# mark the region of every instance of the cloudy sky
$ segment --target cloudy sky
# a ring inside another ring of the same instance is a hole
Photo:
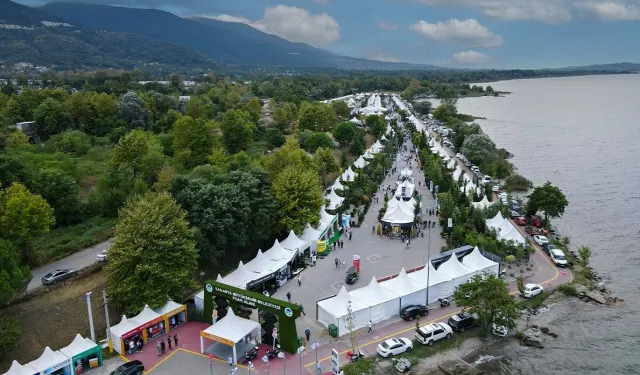
[[[180,16],[202,15],[229,22],[241,22],[292,41],[306,43],[338,53],[386,61],[398,61],[462,67],[491,68],[532,68],[557,67],[627,61],[640,62],[640,0],[87,0],[83,2],[162,9]],[[40,5],[47,0],[18,0],[23,4]]]

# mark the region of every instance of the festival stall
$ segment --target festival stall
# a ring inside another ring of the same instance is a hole
[[[235,287],[242,289],[247,289],[247,284],[255,279],[256,274],[248,270],[245,266],[240,260],[238,268],[223,278],[223,283]]]
[[[259,323],[251,320],[246,319],[236,316],[232,309],[229,308],[226,315],[208,328],[200,332],[201,353],[205,353],[204,338],[232,347],[233,363],[237,363],[237,345],[242,342],[255,340],[260,338],[261,327]]]
[[[486,224],[489,229],[497,230],[504,221],[505,220],[500,211],[499,210],[495,217],[491,219],[486,220]]]
[[[471,253],[465,256],[462,260],[462,264],[475,271],[483,273],[492,273],[498,276],[500,267],[499,263],[493,261],[483,256],[480,251],[478,247],[476,246]]]
[[[460,167],[459,164],[454,171],[452,175],[453,179],[453,180],[457,182],[460,177],[464,172],[463,171]]]
[[[428,304],[435,302],[439,298],[450,297],[454,292],[453,281],[451,278],[436,270],[431,261],[429,261],[425,267],[418,271],[408,274],[409,278],[410,278],[428,287],[427,294]]]
[[[60,352],[71,359],[71,366],[75,369],[74,373],[77,375],[81,374],[95,367],[102,366],[103,362],[102,357],[102,348],[88,338],[83,338],[81,335],[77,334],[71,344],[64,348],[60,349]]]
[[[350,293],[351,296],[361,301],[370,306],[370,320],[374,323],[378,323],[399,314],[400,306],[400,296],[396,293],[381,287],[378,283],[376,278],[373,277],[369,284],[365,287],[353,290]]]
[[[341,184],[340,179],[341,178],[337,178],[335,182],[331,188],[331,190],[336,191],[336,190],[340,190],[342,191],[346,190],[345,186]]]
[[[7,372],[2,375],[34,375],[35,371],[34,369],[27,365],[22,365],[16,361],[14,359],[11,366]]]
[[[361,156],[365,159],[373,159],[375,156],[369,149]]]
[[[328,200],[327,208],[331,210],[335,210],[339,208],[342,204],[345,198],[341,197],[336,194],[335,190],[332,189],[330,193],[326,196],[325,195],[325,200]]]
[[[137,324],[137,327],[142,333],[143,342],[145,343],[167,332],[164,320],[162,316],[154,311],[147,305],[146,305],[139,314],[129,320]]]
[[[360,156],[353,164],[354,167],[360,169],[364,168],[365,167],[369,164],[363,157],[364,156]]]
[[[398,198],[408,198],[412,197],[415,189],[415,184],[412,183],[408,180],[406,180],[399,184],[398,185],[394,195]]]
[[[66,356],[59,351],[53,351],[47,346],[41,356],[27,365],[33,369],[32,375],[69,375],[73,374],[73,370],[71,366],[71,359]]]
[[[413,171],[407,167],[405,167],[401,170],[400,175],[400,176],[404,178],[409,177],[411,177],[413,173]]]
[[[409,226],[413,224],[415,216],[412,209],[408,207],[405,203],[398,203],[392,207],[388,207],[381,221],[385,223],[390,225],[405,226]]]
[[[295,251],[299,255],[304,254],[305,250],[310,247],[309,241],[301,239],[295,234],[293,230],[291,230],[287,238],[279,243],[284,248],[291,251]]]
[[[310,250],[312,253],[317,252],[317,241],[321,240],[322,236],[321,232],[315,229],[309,224],[308,223],[302,234],[301,238],[304,240],[309,242],[310,246]]]
[[[130,320],[123,314],[121,321],[116,325],[110,327],[110,334],[114,350],[118,353],[122,355],[126,354],[130,340],[142,339],[142,335],[136,323]]]
[[[427,299],[427,289],[426,284],[421,283],[409,277],[403,267],[399,274],[394,278],[380,282],[379,286],[387,290],[400,296],[400,309],[408,305],[417,304],[424,305]]]
[[[371,318],[369,306],[363,302],[355,298],[343,286],[336,296],[317,302],[318,310],[318,320],[327,327],[332,324],[338,327],[338,337],[348,333],[347,322],[346,318],[349,314],[346,307],[351,303],[351,309],[353,317],[353,331],[361,328],[366,327]]]
[[[341,176],[343,181],[347,182],[351,182],[354,181],[354,180],[357,175],[351,168],[349,165],[348,169],[343,172],[342,176]]]
[[[476,274],[477,272],[460,263],[456,255],[457,254],[452,254],[449,259],[438,267],[437,271],[447,276],[452,279],[454,289],[458,286],[466,282]]]
[[[454,169],[456,167],[456,163],[455,159],[452,159],[448,162],[447,167],[449,169]]]
[[[472,202],[471,205],[475,208],[481,209],[485,209],[491,206],[492,204],[487,198],[486,194],[481,201],[477,202]]]
[[[524,237],[509,221],[505,220],[505,222],[509,223],[509,227],[501,229],[498,234],[498,239],[508,241],[513,241],[521,245],[527,244]]]

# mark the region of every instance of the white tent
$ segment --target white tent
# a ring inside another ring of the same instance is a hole
[[[353,164],[354,167],[357,168],[361,169],[368,165],[369,164],[366,160],[365,161],[363,156],[360,156]]]
[[[357,125],[361,125],[362,123],[363,122],[358,119],[358,118],[355,117],[349,120],[349,121]]]
[[[454,290],[452,278],[436,270],[433,266],[430,260],[425,267],[418,271],[408,274],[408,277],[426,286],[428,281],[428,290],[427,295],[429,304],[435,302],[439,298],[448,297],[452,295]]]
[[[221,319],[200,333],[201,353],[205,353],[204,342],[204,337],[216,341],[225,341],[233,344],[233,355],[234,363],[237,363],[236,344],[242,341],[248,335],[253,334],[259,338],[261,328],[260,323],[236,316],[232,309],[229,308],[225,317]]]
[[[494,218],[486,220],[486,224],[488,228],[496,230],[504,221],[505,220],[500,211],[498,211],[498,212]]]
[[[186,306],[175,302],[171,300],[168,300],[162,307],[152,310],[154,311],[161,316],[163,316],[179,309],[184,306]]]
[[[223,278],[222,282],[228,285],[242,289],[246,289],[247,284],[252,281],[258,278],[255,273],[251,271],[246,268],[242,261],[240,260],[238,268]]]
[[[388,319],[399,314],[400,306],[400,296],[394,292],[381,287],[374,276],[366,287],[365,287],[350,291],[351,296],[361,301],[370,306],[370,318],[373,323],[377,323]]]
[[[462,175],[463,171],[460,167],[459,165],[458,165],[452,175],[454,181],[457,181],[461,175]]]
[[[348,182],[353,181],[357,175],[351,168],[352,167],[348,167],[348,168],[342,175],[342,180]]]
[[[61,369],[67,368],[67,371],[64,371],[65,374],[75,373],[75,371],[71,372],[71,359],[67,357],[59,351],[54,351],[47,346],[44,350],[43,354],[37,359],[29,363],[28,366],[35,370],[35,374],[49,374]]]
[[[491,206],[492,204],[492,203],[488,201],[486,194],[481,201],[477,202],[473,202],[471,203],[475,208],[484,209]]]
[[[131,331],[139,327],[137,323],[128,319],[125,315],[122,315],[121,321],[116,325],[110,327],[110,333],[111,339],[113,343],[113,349],[120,354],[124,354],[122,344],[122,336]]]
[[[460,262],[457,257],[456,254],[452,254],[450,258],[445,262],[441,264],[437,270],[441,273],[449,277],[453,280],[453,287],[455,288],[460,285],[468,281],[472,277],[477,273]]]
[[[405,180],[405,181],[399,184],[396,190],[395,195],[397,197],[412,197],[414,192],[415,186],[416,185],[412,183],[407,180]],[[403,191],[404,189],[404,193],[403,195]]]
[[[14,359],[11,366],[7,372],[2,375],[34,375],[34,369],[33,369],[27,365],[22,365],[16,361]]]
[[[322,237],[322,233],[319,231],[315,229],[309,224],[308,223],[306,228],[305,228],[301,237],[304,240],[309,242],[311,252],[315,252],[317,248],[317,244],[316,241],[320,239]]]
[[[383,147],[383,146],[378,139],[372,146],[372,150],[373,149],[379,152],[380,151],[382,151]]]
[[[301,239],[297,237],[293,230],[291,230],[287,238],[279,243],[282,247],[288,250],[302,253],[305,249],[309,247],[309,242]]]
[[[276,239],[273,246],[267,251],[264,254],[267,258],[279,262],[279,268],[283,267],[286,263],[292,260],[297,253],[294,251],[288,250],[281,246],[280,242]]]
[[[413,211],[417,202],[413,197],[407,201],[405,201],[401,199],[399,200],[394,197],[391,197],[387,203],[387,205],[388,209],[392,208],[400,204],[405,205],[412,213]]]
[[[369,150],[365,150],[367,151],[362,155],[363,158],[368,159],[372,159],[374,158],[374,154]]]
[[[499,238],[500,234],[501,233],[507,233],[512,228],[512,224],[507,220],[506,219],[495,229],[498,235]]]
[[[499,263],[493,261],[483,256],[480,251],[478,247],[476,246],[473,251],[464,257],[462,261],[463,264],[471,269],[484,273],[492,273],[498,276],[499,274]]]
[[[448,162],[447,167],[448,169],[452,169],[456,167],[456,161],[453,159],[452,159]]]
[[[498,239],[507,241],[511,240],[519,244],[525,244],[526,242],[525,238],[522,235],[511,223],[506,220],[504,221],[509,223],[509,228],[503,229],[498,233]]]
[[[274,269],[277,266],[274,261],[270,259],[259,249],[256,256],[250,261],[245,265],[246,269],[257,274],[254,278],[259,278],[265,276],[274,272],[278,270],[278,268]]]
[[[321,209],[320,214],[320,218],[321,222],[326,222],[331,224],[332,225],[337,219],[337,215],[332,215],[326,212],[324,205]]]
[[[353,314],[353,331],[366,326],[371,318],[369,306],[363,302],[355,298],[343,286],[336,296],[317,302],[318,308],[318,321],[328,327],[330,323],[338,326],[338,337],[348,333],[347,323],[345,318],[348,316],[347,305],[351,301],[351,310]]]
[[[161,316],[150,308],[149,305],[145,305],[141,312],[136,315],[136,316],[129,319],[131,322],[136,323],[138,327],[142,326],[161,317]]]
[[[464,186],[461,186],[460,188],[460,192],[463,193],[468,194],[473,193],[476,187],[472,182],[466,182],[468,183]]]
[[[345,198],[341,197],[336,194],[335,190],[332,189],[330,193],[329,194],[325,196],[325,199],[329,201],[327,208],[331,210],[334,210],[341,206]]]
[[[95,343],[88,338],[84,338],[79,334],[77,334],[73,341],[66,347],[60,349],[60,352],[73,361],[73,357],[78,357],[82,358],[87,356],[85,353],[92,350],[101,350],[96,343]]]
[[[383,136],[379,139],[382,141],[386,141],[388,139],[384,136],[386,135],[381,135]]]
[[[345,186],[341,184],[339,177],[335,182],[331,188],[331,190],[345,190]]]
[[[409,277],[403,267],[399,274],[395,277],[391,279],[383,281],[379,283],[380,287],[390,291],[400,296],[400,308],[413,304],[418,304],[425,305],[427,298],[427,286]]]
[[[401,170],[400,175],[403,177],[408,177],[412,176],[413,172],[412,170],[407,167],[405,167]]]
[[[414,222],[414,217],[413,210],[408,208],[404,203],[399,203],[392,207],[388,207],[381,221],[393,224],[409,224]]]

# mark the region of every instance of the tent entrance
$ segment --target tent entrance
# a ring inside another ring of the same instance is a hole
[[[260,343],[260,338],[261,328],[259,323],[251,320],[246,319],[236,316],[232,309],[228,308],[226,316],[222,318],[218,319],[215,323],[200,333],[201,353],[208,353],[220,358],[227,359],[230,355],[233,363],[237,363],[238,355],[242,356],[242,354]],[[214,342],[205,348],[205,338]]]

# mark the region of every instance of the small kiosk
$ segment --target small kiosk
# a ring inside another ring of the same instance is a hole
[[[101,347],[89,339],[77,334],[71,344],[64,348],[60,349],[60,352],[71,359],[71,365],[76,375],[82,374],[90,369],[100,366],[103,364]]]
[[[123,315],[121,321],[117,325],[110,327],[110,334],[114,350],[119,354],[124,355],[127,351],[130,340],[136,340],[142,338],[142,334],[135,323]]]
[[[187,319],[186,305],[179,304],[173,301],[169,300],[165,305],[159,308],[154,310],[157,314],[161,316],[164,321],[164,325],[167,331],[168,332],[177,327],[185,323]]]
[[[241,349],[254,346],[255,341],[260,341],[260,335],[261,327],[259,323],[251,320],[246,319],[236,316],[232,309],[229,308],[225,317],[219,320],[206,329],[200,332],[201,353],[205,353],[204,340],[205,338],[228,346],[232,348],[233,363],[237,363],[237,346],[242,345]],[[253,341],[254,343],[248,344]]]
[[[59,351],[55,351],[55,352],[48,347],[46,347],[42,355],[37,359],[27,364],[34,369],[34,375],[72,375],[71,359],[66,356]]]
[[[159,314],[154,311],[146,304],[141,312],[130,320],[136,323],[139,329],[142,333],[142,337],[145,344],[149,341],[167,332],[166,329],[164,318]]]

